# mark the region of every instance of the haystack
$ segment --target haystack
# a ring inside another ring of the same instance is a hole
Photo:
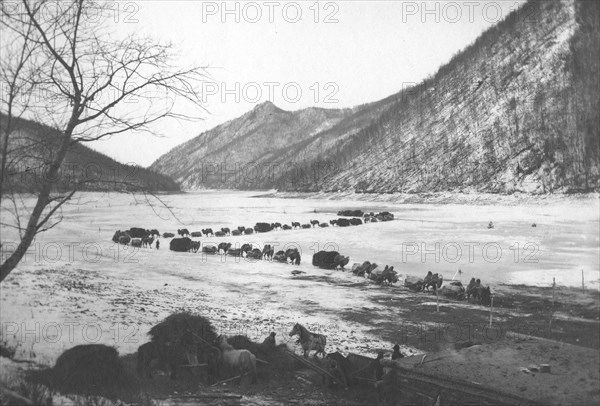
[[[55,385],[63,390],[76,393],[106,393],[116,390],[123,375],[123,367],[116,349],[105,345],[94,344],[76,346],[62,353],[57,360],[52,372]]]
[[[213,326],[207,318],[187,312],[179,312],[171,315],[151,329],[149,333],[159,355],[161,364],[170,366],[171,378],[176,378],[178,368],[185,365],[195,365],[201,363],[209,364],[207,374],[210,381],[216,375],[221,351],[217,347],[217,335]]]
[[[190,343],[190,339],[193,343],[198,343],[199,347],[208,346],[217,346],[217,335],[213,326],[207,318],[187,312],[173,313],[160,323],[151,328],[149,333],[151,340],[159,344],[165,344],[170,345],[180,343]]]

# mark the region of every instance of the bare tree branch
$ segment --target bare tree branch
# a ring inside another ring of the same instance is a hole
[[[79,177],[65,180],[60,178],[67,154],[79,147],[78,143],[98,140],[109,136],[151,131],[151,125],[164,118],[199,119],[206,112],[201,102],[200,84],[211,80],[203,67],[172,68],[173,45],[131,35],[119,40],[112,39],[106,28],[107,20],[91,21],[82,17],[93,7],[111,7],[85,0],[73,0],[61,3],[62,9],[44,8],[45,0],[21,0],[21,6],[17,11],[2,7],[0,22],[3,31],[0,46],[3,56],[0,62],[0,84],[6,89],[0,110],[1,151],[0,200],[10,202],[9,219],[13,217],[12,223],[2,219],[2,225],[19,231],[19,245],[0,266],[0,283],[17,266],[37,234],[51,229],[61,221],[60,210],[81,190],[92,187],[98,190],[115,190],[142,194],[154,211],[150,196],[177,218],[168,205],[137,182]],[[50,126],[52,131],[28,128],[24,123],[23,116]],[[35,204],[26,204],[22,196],[23,187],[36,194]],[[198,114],[185,114],[175,109],[183,103],[192,106]],[[34,183],[29,185],[21,180],[33,173]],[[135,109],[129,108],[128,100],[137,100]]]

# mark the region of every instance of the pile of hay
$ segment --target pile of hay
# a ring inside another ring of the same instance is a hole
[[[215,329],[207,318],[187,312],[179,312],[171,315],[151,329],[149,334],[159,356],[161,365],[168,365],[173,379],[177,379],[177,372],[180,366],[207,363],[208,367],[208,378],[211,382],[218,374],[218,368],[220,353]]]
[[[52,378],[56,387],[65,392],[72,393],[97,394],[114,394],[118,389],[123,376],[123,366],[116,349],[105,345],[94,344],[76,346],[62,353],[57,360],[52,372]]]
[[[197,343],[199,347],[208,346],[214,346],[218,345],[215,329],[207,318],[187,312],[180,312],[171,315],[151,329],[149,333],[152,341],[159,344],[163,344],[171,345],[179,343]]]

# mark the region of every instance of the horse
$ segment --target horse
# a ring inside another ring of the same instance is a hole
[[[291,331],[290,330],[289,336],[291,337],[297,334],[299,336],[299,340],[304,352],[304,357],[307,358],[311,350],[316,350],[315,357],[320,353],[321,353],[324,359],[326,355],[325,352],[326,340],[326,336],[321,334],[312,333],[300,324],[296,323]]]
[[[235,373],[242,376],[250,372],[251,378],[251,383],[256,383],[256,357],[248,350],[243,349],[237,350],[228,343],[225,336],[221,336],[219,346],[222,351],[222,357],[221,357],[223,366],[231,373]]]

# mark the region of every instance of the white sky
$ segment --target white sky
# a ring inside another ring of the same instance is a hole
[[[206,88],[206,106],[209,111],[202,122],[178,122],[170,120],[156,126],[157,137],[145,135],[122,135],[88,145],[122,162],[132,162],[146,166],[175,146],[221,123],[241,115],[267,99],[285,110],[295,110],[312,106],[335,108],[349,107],[381,99],[434,73],[456,53],[468,45],[486,29],[500,21],[523,1],[425,1],[411,2],[389,1],[309,1],[287,2],[274,1],[234,2],[145,0],[141,1],[123,1],[114,7],[117,32],[135,31],[140,34],[171,41],[182,51],[175,64],[181,65],[202,64],[210,67],[209,71],[217,83],[213,88]],[[302,19],[293,23],[299,11]]]

